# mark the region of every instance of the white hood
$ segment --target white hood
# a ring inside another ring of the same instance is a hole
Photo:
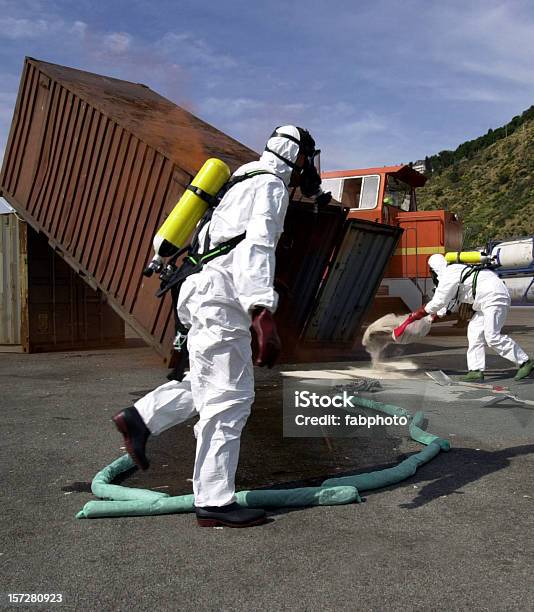
[[[428,266],[438,275],[438,281],[447,267],[447,262],[445,258],[442,254],[433,254],[428,261]]]
[[[266,169],[274,173],[283,180],[284,184],[288,187],[293,169],[272,153],[268,151],[264,151],[258,161],[247,164],[239,168],[236,174],[240,174],[261,168]],[[294,142],[286,138],[276,136],[268,139],[267,147],[279,155],[289,160],[290,162],[296,163],[299,152],[299,146]],[[277,127],[277,131],[292,136],[300,141],[300,134],[297,128],[291,125]]]

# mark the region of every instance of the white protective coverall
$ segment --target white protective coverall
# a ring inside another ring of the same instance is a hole
[[[273,287],[275,267],[275,250],[281,233],[289,200],[288,190],[292,169],[272,153],[264,152],[259,160],[240,167],[234,175],[260,170],[271,172],[246,179],[231,188],[214,211],[209,227],[211,248],[246,231],[246,237],[230,252],[207,263],[202,271],[187,278],[181,288],[178,300],[178,313],[181,321],[189,330],[187,342],[190,358],[190,371],[182,382],[172,381],[164,384],[136,402],[135,406],[151,433],[155,435],[198,414],[199,419],[194,428],[197,441],[193,483],[196,507],[223,506],[235,501],[235,475],[239,456],[241,432],[248,418],[254,398],[254,381],[251,348],[251,313],[255,306],[262,306],[273,312],[277,309],[278,296]],[[268,140],[268,147],[294,163],[298,159],[299,145],[287,139],[275,137]],[[294,126],[283,126],[280,131],[299,138],[299,131]],[[205,235],[205,227],[200,236],[200,245]]]
[[[511,304],[511,299],[507,288],[501,279],[491,270],[481,270],[478,275],[475,294],[473,299],[473,275],[469,276],[464,282],[460,283],[462,275],[468,266],[457,264],[448,265],[443,255],[436,254],[431,256],[428,263],[438,276],[438,286],[431,301],[425,305],[426,312],[433,314],[443,314],[451,301],[455,300],[458,293],[458,302],[472,304],[474,314],[469,322],[467,334],[468,340],[467,363],[469,371],[485,370],[485,343],[498,354],[518,366],[528,361],[528,354],[509,336],[501,334],[501,330],[506,320]]]

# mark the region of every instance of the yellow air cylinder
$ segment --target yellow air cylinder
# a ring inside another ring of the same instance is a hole
[[[202,197],[202,192],[214,197],[229,178],[231,173],[227,164],[217,158],[209,158],[191,182],[191,187],[201,190],[196,193],[190,189],[186,189],[180,199],[155,235],[153,243],[156,258],[169,257],[185,246],[187,238],[190,236],[197,224],[208,208],[208,203]]]
[[[466,264],[480,264],[484,263],[488,260],[488,256],[478,251],[466,251],[464,252],[449,252],[445,254],[445,258],[448,264],[453,264],[457,263]]]

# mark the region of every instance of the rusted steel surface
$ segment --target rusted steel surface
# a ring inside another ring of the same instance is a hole
[[[51,248],[45,236],[37,233],[13,213],[0,215],[0,352],[31,352],[88,348],[96,348],[120,345],[124,342],[124,321],[107,305],[105,295],[90,288]]]
[[[27,319],[26,266],[25,240],[26,227],[25,223],[21,222],[13,212],[8,214],[0,214],[0,351],[23,351],[26,337],[24,330]]]
[[[124,340],[124,322],[107,304],[105,295],[92,289],[51,249],[45,236],[28,228],[27,272],[28,276],[28,351],[33,352],[98,348],[123,345]]]
[[[216,156],[227,162],[232,169],[255,158],[254,152],[143,85],[123,81],[26,58],[0,180],[0,189],[7,200],[31,226],[45,234],[53,247],[90,286],[103,292],[111,305],[147,342],[166,356],[173,336],[170,299],[158,300],[154,297],[158,280],[143,278],[142,271],[151,255],[151,241],[156,230],[174,206],[188,183],[207,157]]]
[[[329,262],[341,236],[345,216],[340,209],[330,208],[318,211],[300,202],[289,206],[284,225],[284,232],[281,236],[277,251],[276,280],[275,284],[279,294],[279,305],[275,316],[283,344],[282,358],[290,360],[298,354],[302,343],[301,336],[328,268]]]
[[[378,289],[388,262],[392,255],[403,232],[402,228],[355,219],[349,219],[345,225],[339,248],[336,253],[303,335],[303,342],[308,343],[333,344],[350,347],[353,345],[364,317]]]
[[[277,279],[280,286],[280,302],[276,317],[283,341],[283,358],[287,360],[310,361],[323,361],[333,358],[349,357],[358,338],[365,314],[372,302],[382,278],[387,264],[402,234],[401,228],[355,219],[348,219],[346,211],[333,207],[317,210],[301,201],[289,207],[284,230],[277,251]]]

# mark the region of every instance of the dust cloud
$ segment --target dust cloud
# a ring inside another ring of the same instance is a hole
[[[414,373],[418,368],[417,364],[410,360],[393,360],[390,355],[385,360],[383,353],[387,346],[395,343],[392,336],[392,331],[406,320],[406,315],[402,315],[388,314],[375,321],[368,326],[362,340],[362,344],[371,357],[373,367],[369,370],[377,377],[408,377]]]
[[[402,324],[406,317],[402,315],[388,314],[370,324],[366,330],[362,340],[362,343],[372,360],[373,368],[383,365],[382,358],[382,354],[386,346],[393,343],[392,333],[395,328]]]

